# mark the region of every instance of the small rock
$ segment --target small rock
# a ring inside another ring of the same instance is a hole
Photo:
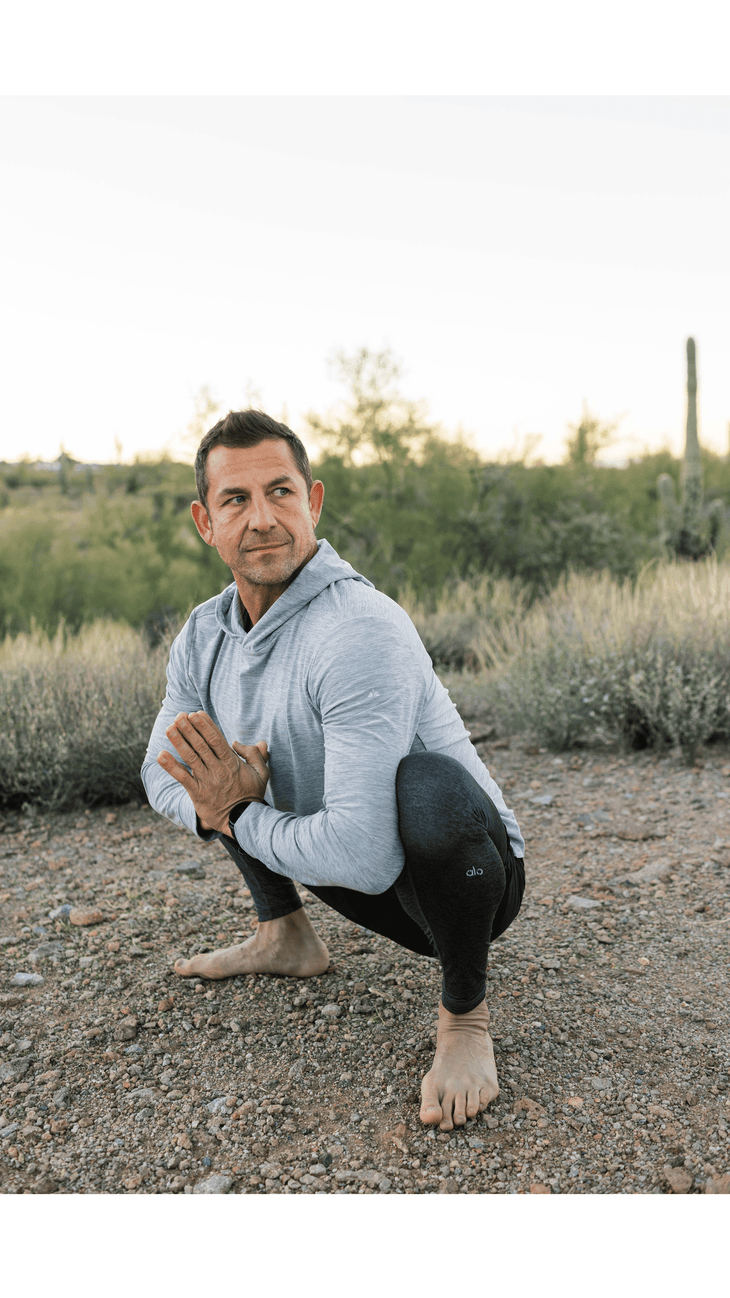
[[[565,905],[572,909],[579,910],[586,910],[601,906],[602,902],[576,895],[572,895],[566,898]]]
[[[70,1098],[70,1087],[64,1086],[54,1092],[52,1098],[56,1107],[60,1109],[68,1107]]]
[[[545,1108],[537,1102],[528,1097],[524,1097],[516,1100],[512,1111],[517,1114],[523,1111],[529,1116],[544,1116],[547,1112]]]
[[[173,1008],[174,1002],[172,996],[167,996],[160,1001],[157,1008],[157,1013],[162,1013],[167,1012]]]
[[[193,1188],[193,1194],[225,1194],[231,1189],[233,1182],[231,1177],[221,1174],[212,1174],[204,1180],[197,1183]]]
[[[649,863],[639,870],[629,874],[622,881],[632,885],[636,885],[646,882],[651,882],[658,879],[666,879],[670,874],[672,867],[671,863],[666,860],[657,860]]]
[[[467,1143],[469,1148],[476,1150],[480,1150],[484,1149],[484,1143],[479,1140],[474,1138],[470,1138]]]
[[[604,1091],[611,1089],[612,1085],[612,1081],[609,1077],[599,1076],[590,1079],[590,1084],[595,1090]]]
[[[86,910],[73,908],[69,912],[68,919],[71,924],[82,927],[94,925],[104,922],[105,918],[104,912],[100,910]]]
[[[309,1170],[309,1174],[315,1177],[320,1177],[325,1175],[327,1170],[325,1166],[319,1162],[310,1166]]]
[[[12,985],[23,987],[28,986],[37,986],[43,984],[44,978],[39,974],[35,973],[19,972],[14,975],[11,981]]]
[[[713,1175],[705,1182],[704,1191],[707,1194],[730,1194],[730,1174],[726,1174],[722,1175]]]
[[[64,949],[63,943],[59,941],[51,941],[49,942],[41,943],[38,947],[30,951],[27,958],[33,963],[46,958],[62,953]]]
[[[392,1183],[389,1178],[383,1177],[378,1186],[378,1191],[381,1193],[386,1193],[390,1191],[392,1187]]]
[[[342,1013],[342,1006],[331,1002],[323,1007],[320,1012],[323,1017],[333,1018],[334,1019],[339,1017]]]
[[[437,1193],[442,1194],[459,1194],[459,1187],[457,1182],[454,1178],[450,1177],[440,1181]]]
[[[186,878],[201,879],[205,878],[205,871],[203,866],[197,861],[187,861],[175,865],[174,869],[176,874]]]
[[[68,920],[72,908],[70,904],[64,904],[49,912],[48,917],[49,920],[55,920],[57,919]]]
[[[530,1185],[530,1194],[552,1194],[551,1186],[539,1182],[535,1182]]]
[[[24,1004],[24,998],[17,994],[7,993],[0,995],[0,1007],[5,1008],[12,1008]]]
[[[679,1194],[684,1194],[688,1193],[692,1186],[694,1178],[689,1170],[684,1167],[672,1167],[665,1165],[663,1169],[664,1177],[670,1187],[672,1193]]]
[[[207,1104],[207,1110],[211,1113],[217,1113],[231,1107],[235,1104],[235,1097],[224,1095],[214,1099]]]
[[[137,1036],[138,1026],[137,1021],[129,1017],[125,1017],[115,1028],[113,1036],[115,1041],[131,1041]]]
[[[549,794],[544,794],[542,795],[532,796],[529,800],[532,804],[540,806],[550,806],[553,802],[553,795]]]

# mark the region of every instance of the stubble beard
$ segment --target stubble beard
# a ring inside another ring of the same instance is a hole
[[[251,585],[265,587],[280,586],[290,578],[301,564],[292,553],[293,548],[290,544],[270,553],[268,559],[255,560],[255,554],[239,554],[239,560],[233,575],[238,576]]]

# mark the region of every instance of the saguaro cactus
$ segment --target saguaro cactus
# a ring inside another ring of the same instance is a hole
[[[687,413],[685,450],[681,473],[681,500],[677,502],[674,481],[669,474],[660,474],[657,484],[660,506],[660,525],[663,543],[679,557],[698,559],[715,548],[724,511],[723,502],[715,500],[705,509],[703,503],[702,469],[697,424],[697,395],[696,350],[694,341],[691,337],[687,339]]]

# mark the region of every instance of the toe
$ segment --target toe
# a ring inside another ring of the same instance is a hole
[[[423,1123],[433,1125],[440,1123],[443,1116],[441,1105],[439,1101],[437,1087],[426,1077],[422,1084],[422,1102],[419,1116]]]
[[[454,1124],[454,1094],[446,1093],[442,1100],[441,1106],[443,1117],[440,1126],[441,1131],[449,1131],[453,1130]]]
[[[458,1094],[455,1099],[453,1113],[453,1118],[455,1125],[460,1126],[464,1125],[466,1121],[466,1107],[465,1096],[462,1094]]]
[[[476,1090],[469,1090],[467,1095],[466,1106],[466,1117],[471,1118],[476,1117],[480,1110],[480,1093]]]
[[[487,1086],[482,1086],[479,1093],[480,1103],[480,1108],[484,1109],[492,1102],[496,1099],[499,1092],[499,1088],[494,1089]]]

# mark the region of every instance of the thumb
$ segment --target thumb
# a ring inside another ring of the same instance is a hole
[[[268,762],[269,757],[268,750],[268,746],[266,741],[257,741],[255,745],[260,751],[265,762]]]

